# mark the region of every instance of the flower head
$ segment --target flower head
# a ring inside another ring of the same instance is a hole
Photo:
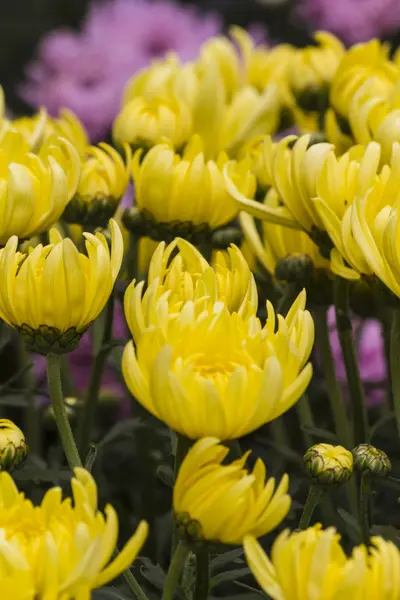
[[[369,444],[365,443],[364,444],[360,444],[352,450],[355,468],[363,473],[368,473],[379,476],[386,476],[391,470],[392,466],[389,458],[385,452]]]
[[[76,347],[82,334],[103,309],[110,295],[121,265],[123,250],[122,237],[119,227],[112,219],[110,223],[112,243],[111,254],[105,238],[101,233],[95,234],[85,233],[87,256],[79,252],[70,239],[62,239],[56,229],[50,230],[50,244],[44,247],[40,244],[26,254],[17,251],[18,238],[14,236],[8,241],[4,249],[0,250],[0,277],[3,283],[0,289],[0,317],[10,325],[19,329],[29,348],[39,353],[58,352],[66,352]]]
[[[136,191],[136,204],[140,211],[151,219],[154,224],[151,229],[153,233],[158,231],[159,239],[168,239],[167,233],[172,239],[177,236],[185,237],[189,234],[195,235],[198,230],[199,235],[203,235],[231,221],[237,215],[237,206],[225,188],[223,169],[229,158],[222,152],[215,161],[205,159],[200,139],[194,137],[181,158],[166,144],[157,145],[149,151],[140,163],[140,151],[135,154],[133,161],[133,175]],[[255,186],[255,181],[248,168],[247,162],[244,160],[230,164],[231,174],[237,185],[243,192],[252,194]]]
[[[312,479],[323,485],[329,485],[346,482],[349,479],[353,471],[353,457],[351,453],[342,446],[334,446],[329,444],[321,443],[313,446],[305,453],[303,460],[305,469]]]
[[[19,466],[27,457],[29,450],[23,433],[20,428],[15,425],[15,423],[7,419],[0,419],[0,466],[1,470],[9,471]]]
[[[45,106],[53,116],[60,108],[66,106],[77,114],[84,124],[92,138],[100,139],[107,134],[117,113],[124,86],[133,74],[170,51],[175,52],[184,60],[193,60],[204,40],[221,32],[221,23],[218,15],[202,14],[192,8],[182,6],[168,0],[158,0],[150,3],[145,0],[115,0],[105,3],[93,3],[79,32],[67,29],[56,30],[44,36],[40,44],[37,56],[28,67],[28,77],[21,91],[26,100],[37,106]]]
[[[206,261],[198,250],[187,241],[177,238],[167,246],[163,241],[158,245],[150,261],[149,267],[147,289],[143,292],[145,283],[133,281],[126,290],[124,301],[125,312],[128,324],[136,343],[145,329],[155,325],[164,324],[165,315],[164,308],[168,305],[168,313],[172,318],[178,314],[185,302],[194,301],[198,313],[218,301],[223,302],[230,312],[235,312],[244,317],[257,313],[258,299],[255,281],[247,263],[237,246],[231,246],[226,254],[218,251],[214,268]]]
[[[250,534],[257,537],[265,534],[277,527],[289,511],[291,501],[288,491],[289,480],[286,473],[275,490],[275,478],[266,479],[266,468],[261,458],[257,460],[251,473],[244,466],[249,453],[228,464],[221,464],[229,452],[228,448],[219,444],[218,438],[208,437],[200,440],[190,449],[179,470],[173,493],[173,506],[178,526],[184,533],[197,539],[202,539],[230,544],[240,544],[245,536]]]
[[[111,560],[118,536],[118,518],[113,506],[106,505],[105,516],[97,510],[97,487],[90,473],[78,467],[72,480],[73,506],[70,498],[63,500],[61,489],[57,487],[51,488],[46,494],[40,506],[36,507],[20,493],[9,473],[0,473],[0,502],[2,514],[0,528],[1,549],[0,554],[3,566],[1,581],[3,599],[8,600],[16,598],[62,598],[89,597],[92,590],[112,580],[131,565],[146,540],[148,527],[143,520],[115,560]]]
[[[132,342],[126,346],[123,358],[123,374],[130,391],[144,407],[176,431],[194,439],[213,434],[223,440],[239,438],[284,413],[296,402],[308,385],[312,372],[311,363],[306,364],[313,344],[314,330],[311,315],[305,309],[305,293],[301,292],[285,319],[275,315],[272,305],[268,302],[268,318],[264,328],[255,316],[244,318],[237,313],[230,313],[221,300],[197,314],[195,301],[186,302],[173,319],[169,317],[167,297],[159,307],[158,326],[143,331],[137,343],[136,352]]]
[[[129,183],[131,152],[129,146],[125,145],[125,162],[116,150],[107,144],[101,143],[97,146],[91,146],[87,148],[87,155],[82,164],[81,174],[78,188],[74,197],[67,206],[63,216],[69,222],[76,223],[90,227],[106,227],[109,220],[114,215],[120,201],[127,189]]]
[[[248,564],[260,586],[273,600],[299,600],[311,598],[329,600],[353,600],[359,597],[355,592],[359,592],[364,582],[363,576],[357,580],[358,573],[364,575],[362,568],[365,564],[365,556],[361,557],[361,565],[348,559],[340,545],[340,537],[333,528],[329,528],[324,531],[319,524],[302,531],[298,531],[291,533],[287,530],[281,533],[276,539],[273,545],[270,560],[266,555],[256,538],[250,535],[244,538],[244,549]]]
[[[11,236],[15,235],[21,238],[29,238],[45,231],[55,223],[61,215],[65,207],[75,192],[78,184],[80,169],[79,154],[68,140],[57,139],[56,143],[50,142],[41,146],[38,154],[31,153],[28,143],[20,132],[11,127],[0,136],[0,244],[4,245]]]

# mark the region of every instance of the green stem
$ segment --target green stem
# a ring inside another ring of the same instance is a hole
[[[367,414],[362,383],[352,334],[352,330],[349,307],[349,281],[339,277],[335,278],[335,299],[336,321],[348,383],[353,415],[354,445],[369,442]]]
[[[169,568],[164,587],[162,598],[162,600],[173,600],[175,591],[180,579],[182,571],[186,562],[186,559],[189,552],[189,547],[183,541],[179,541],[178,545],[175,551]]]
[[[275,444],[281,448],[291,448],[290,440],[285,424],[284,419],[282,414],[281,416],[274,420],[270,422],[270,428],[273,440]]]
[[[311,434],[305,429],[302,427],[307,426],[314,427],[314,420],[308,396],[305,393],[301,399],[296,403],[296,409],[302,432],[306,449],[310,448],[313,444],[313,438]]]
[[[128,569],[123,572],[123,576],[128,586],[133,594],[137,600],[150,600],[132,573],[130,569]]]
[[[196,550],[196,572],[195,589],[193,599],[196,600],[206,600],[208,596],[209,588],[209,554],[208,549],[206,545],[200,545]]]
[[[127,255],[127,269],[128,281],[137,280],[138,278],[139,252],[139,247],[140,237],[136,234],[130,233],[129,242],[129,247]]]
[[[330,343],[327,313],[327,309],[321,309],[314,312],[314,319],[316,330],[316,341],[319,352],[326,385],[326,389],[330,403],[333,418],[334,422],[336,435],[340,443],[349,449],[354,446],[354,442],[352,434],[349,427],[345,404],[340,386],[336,374],[335,363]]]
[[[369,473],[362,473],[360,480],[360,507],[359,514],[361,530],[362,542],[368,549],[370,541],[370,531],[369,508],[370,484],[370,478]]]
[[[315,483],[311,483],[308,494],[299,523],[298,528],[302,530],[306,529],[310,524],[311,519],[314,511],[324,496],[325,490],[323,487]]]
[[[390,365],[392,386],[394,410],[398,432],[400,436],[400,310],[396,309],[393,314],[391,334],[390,345]]]
[[[181,465],[186,455],[192,444],[192,440],[178,433],[174,433],[175,437],[174,458],[174,480],[175,482]],[[175,516],[174,516],[172,540],[172,546],[171,555],[173,556],[178,546],[179,540],[179,534],[176,527]]]
[[[66,458],[72,471],[76,467],[81,467],[82,463],[75,442],[66,411],[63,396],[61,385],[60,355],[49,354],[46,358],[47,364],[47,372],[50,395],[57,427]]]
[[[101,386],[103,372],[110,349],[109,345],[112,337],[112,332],[114,305],[114,294],[112,293],[108,301],[105,311],[104,328],[102,338],[101,346],[94,360],[92,367],[89,384],[78,431],[78,438],[80,453],[84,459],[86,456],[92,440],[92,434]]]

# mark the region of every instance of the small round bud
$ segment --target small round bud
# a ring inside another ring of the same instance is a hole
[[[322,443],[313,446],[304,454],[303,461],[305,470],[310,476],[315,481],[321,485],[332,485],[346,482],[351,476],[353,469],[353,455],[343,447],[339,445],[335,446],[328,444]]]
[[[0,419],[0,469],[6,471],[10,471],[22,464],[26,458],[29,450],[23,432],[11,421],[7,419]]]
[[[357,470],[363,473],[378,476],[386,476],[391,471],[392,467],[391,462],[386,453],[367,443],[363,443],[355,447],[352,451],[354,461],[354,465]]]
[[[293,254],[295,255],[288,256],[278,261],[275,270],[275,275],[278,281],[285,281],[289,283],[296,283],[303,284],[311,281],[314,275],[314,265],[312,260],[307,254]]]

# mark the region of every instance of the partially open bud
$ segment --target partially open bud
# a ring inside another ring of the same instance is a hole
[[[384,477],[391,471],[392,467],[390,459],[385,452],[367,443],[357,445],[352,451],[352,453],[354,460],[354,465],[356,469],[364,474],[369,474]]]
[[[0,469],[6,471],[11,471],[23,463],[27,456],[29,450],[23,433],[11,420],[5,419],[0,419]]]
[[[303,458],[304,466],[305,470],[312,479],[321,485],[332,485],[344,483],[350,478],[353,471],[353,458],[352,453],[348,451],[343,447],[339,445],[335,446],[329,444],[321,443],[311,447],[305,454]]]

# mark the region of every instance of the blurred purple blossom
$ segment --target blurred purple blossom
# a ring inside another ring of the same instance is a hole
[[[375,37],[380,37],[390,33],[400,25],[400,0],[300,0],[298,12],[307,22],[311,30],[326,30],[332,32],[348,44],[365,41]]]
[[[40,43],[37,56],[27,69],[27,81],[21,86],[21,95],[34,106],[44,105],[53,116],[63,107],[67,107],[74,111],[84,123],[92,139],[99,139],[107,134],[118,111],[123,89],[131,75],[168,51],[175,51],[183,61],[195,58],[202,43],[211,36],[219,34],[222,26],[220,18],[215,15],[201,15],[193,7],[184,7],[168,0],[112,0],[105,2],[94,2],[79,32],[68,29],[58,29],[46,35]]]
[[[375,320],[367,320],[363,321],[357,318],[353,320],[353,334],[356,341],[356,345],[361,377],[365,388],[367,406],[378,406],[384,402],[386,392],[386,382],[388,377],[381,323]],[[329,312],[330,337],[331,345],[336,366],[336,373],[339,380],[343,387],[346,385],[346,375],[337,331],[334,310],[332,306]],[[364,384],[373,384],[370,386]]]

